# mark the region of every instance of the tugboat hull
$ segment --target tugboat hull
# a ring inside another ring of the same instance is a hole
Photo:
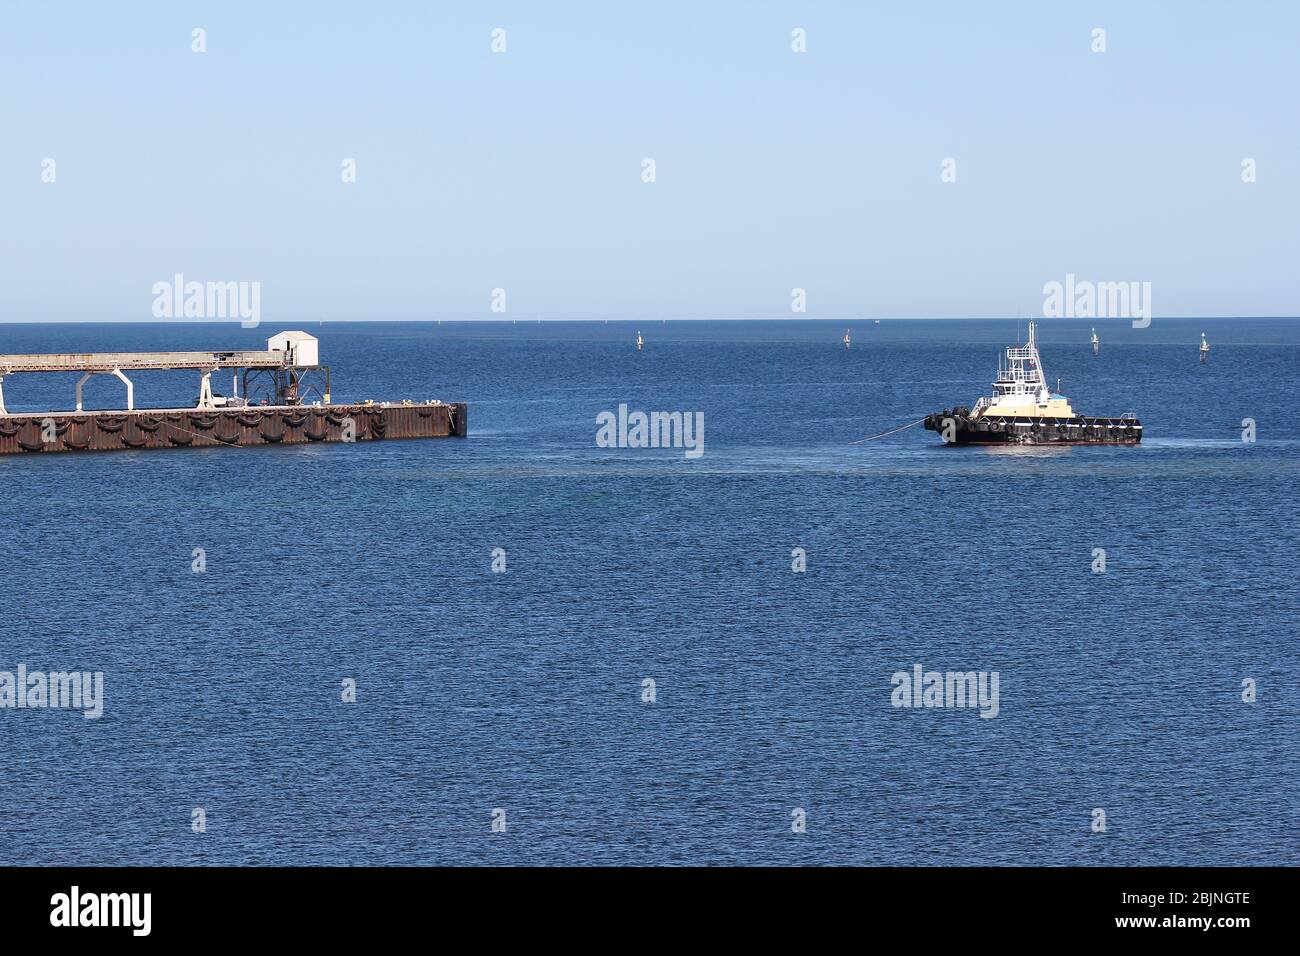
[[[947,443],[962,445],[974,444],[981,445],[1010,444],[1033,445],[1084,444],[1140,444],[1143,428],[1136,418],[1107,418],[1078,416],[1071,418],[1049,418],[990,416],[972,419],[967,408],[957,408],[930,415],[924,420],[924,428],[939,433]]]

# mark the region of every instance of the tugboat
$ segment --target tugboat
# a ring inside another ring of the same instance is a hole
[[[1049,391],[1036,344],[1036,324],[1030,321],[1027,345],[1007,348],[993,388],[993,397],[980,397],[973,409],[962,406],[927,416],[924,421],[925,428],[939,433],[946,444],[1138,444],[1142,436],[1142,424],[1131,412],[1115,418],[1077,416],[1066,397]]]

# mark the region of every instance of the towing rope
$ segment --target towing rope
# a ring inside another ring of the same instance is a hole
[[[917,426],[926,420],[922,418],[907,424],[893,428],[884,432],[851,442],[848,444],[858,444],[882,438],[887,436]]]

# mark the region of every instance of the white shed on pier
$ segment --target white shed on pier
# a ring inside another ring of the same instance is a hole
[[[267,339],[267,349],[271,351],[286,351],[289,356],[289,364],[296,367],[310,367],[319,365],[318,354],[318,342],[317,338],[302,331],[284,331]]]

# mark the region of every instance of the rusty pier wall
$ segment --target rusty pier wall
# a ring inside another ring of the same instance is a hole
[[[0,454],[237,446],[449,437],[464,437],[467,433],[467,404],[417,404],[301,406],[254,406],[231,409],[151,409],[127,411],[51,412],[0,416]]]

